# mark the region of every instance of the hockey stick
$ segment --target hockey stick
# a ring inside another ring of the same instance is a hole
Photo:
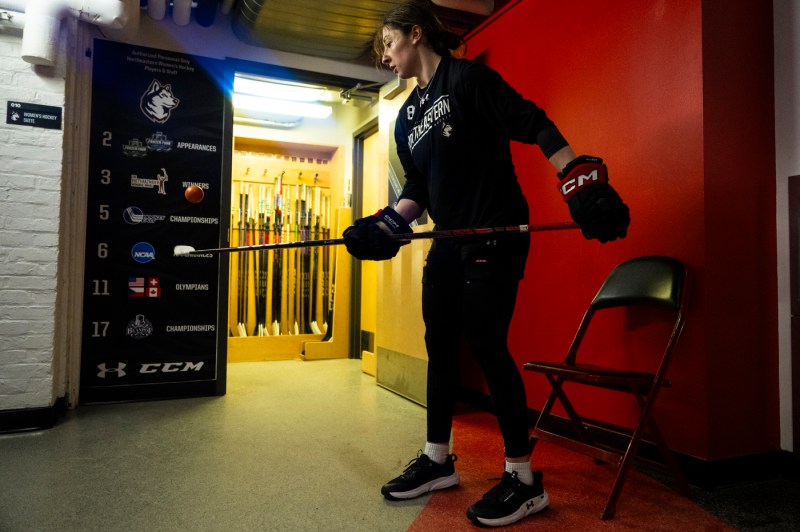
[[[420,232],[388,235],[392,239],[402,242],[421,239],[449,238],[475,236],[484,236],[492,234],[515,233],[528,233],[579,228],[575,222],[557,222],[555,223],[469,229],[441,230],[424,231]],[[291,242],[279,242],[267,244],[203,249],[197,250],[191,246],[185,245],[178,245],[174,247],[174,256],[183,256],[237,252],[250,251],[264,249],[279,249],[339,245],[345,242],[344,238],[327,239]]]

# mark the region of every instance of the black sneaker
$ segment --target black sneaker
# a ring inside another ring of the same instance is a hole
[[[467,516],[476,526],[504,526],[515,522],[527,516],[545,510],[549,504],[549,497],[543,487],[541,471],[534,471],[534,486],[529,486],[518,480],[516,472],[504,472],[500,482],[484,495],[482,499],[470,507],[467,512]]]
[[[459,481],[458,473],[454,470],[454,463],[457,459],[456,455],[450,454],[444,464],[439,464],[433,461],[425,453],[420,453],[417,458],[413,459],[407,466],[403,473],[389,482],[381,488],[381,492],[387,500],[400,500],[414,498],[434,490],[446,488],[457,485]]]

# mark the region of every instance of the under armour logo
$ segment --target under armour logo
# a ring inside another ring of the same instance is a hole
[[[116,374],[117,377],[123,377],[127,374],[124,370],[126,363],[120,363],[115,367],[108,367],[106,363],[102,363],[96,366],[100,370],[97,375],[100,378],[105,378],[107,373],[111,373]]]
[[[526,504],[526,509],[532,509],[535,505],[533,501],[531,500],[529,500]]]

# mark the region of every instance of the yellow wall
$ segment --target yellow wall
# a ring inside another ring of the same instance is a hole
[[[421,277],[426,255],[431,243],[429,240],[417,240],[403,247],[394,259],[379,263],[377,277],[378,306],[376,316],[376,350],[383,348],[415,358],[427,360],[427,355],[424,344],[424,328],[421,312]],[[378,174],[383,185],[383,197],[384,203],[388,195],[387,174],[389,162],[388,155],[393,145],[392,140],[394,133],[391,125],[397,115],[401,105],[414,87],[410,87],[390,100],[381,99],[380,103],[378,143],[381,145],[379,166],[381,170]],[[430,229],[432,224],[416,227],[416,231]]]
[[[379,306],[376,318],[377,324],[376,346],[419,359],[427,360],[427,354],[424,343],[424,328],[421,309],[421,286],[422,270],[427,252],[431,244],[430,240],[417,240],[402,248],[399,254],[392,260],[381,263],[378,275],[378,292],[381,301],[385,303]],[[419,230],[424,230],[427,226],[422,226]]]

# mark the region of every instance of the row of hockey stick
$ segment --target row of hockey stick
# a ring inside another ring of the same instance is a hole
[[[260,250],[231,258],[231,271],[236,273],[235,287],[231,286],[231,295],[235,295],[235,324],[230,331],[231,336],[269,336],[291,334],[325,334],[329,325],[332,300],[331,250],[327,248],[296,248],[290,249]],[[241,182],[237,204],[232,211],[231,242],[240,246],[325,239],[330,237],[330,196],[324,187],[301,185],[284,185],[278,177],[273,185],[256,184]]]

